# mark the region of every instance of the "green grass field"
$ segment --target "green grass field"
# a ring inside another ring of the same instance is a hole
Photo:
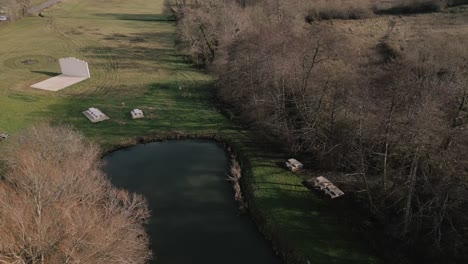
[[[12,137],[20,130],[35,123],[47,121],[58,124],[71,124],[88,137],[102,145],[106,149],[127,142],[133,138],[141,136],[168,135],[177,131],[195,134],[219,134],[242,150],[250,161],[252,172],[248,174],[247,182],[251,193],[251,208],[261,221],[260,227],[267,237],[279,241],[283,248],[304,256],[312,263],[374,263],[378,262],[366,247],[366,243],[354,234],[348,222],[332,210],[329,201],[321,199],[302,186],[300,177],[286,171],[279,164],[287,157],[282,154],[269,151],[269,145],[262,144],[248,133],[237,128],[221,114],[213,100],[212,79],[189,65],[174,46],[175,23],[162,13],[163,1],[134,0],[130,1],[114,0],[65,0],[61,3],[48,10],[45,17],[28,17],[9,26],[0,28],[0,130],[10,133]],[[57,92],[51,92],[34,89],[29,86],[59,73],[58,58],[72,56],[89,61],[92,79]],[[93,125],[80,113],[92,106],[99,108],[112,119]],[[146,118],[135,121],[130,118],[129,111],[135,107],[145,110]]]

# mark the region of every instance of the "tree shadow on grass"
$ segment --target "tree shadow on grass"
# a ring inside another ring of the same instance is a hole
[[[340,201],[327,199],[319,194],[308,191],[305,187],[291,189],[291,184],[295,187],[297,180],[292,176],[290,184],[276,184],[268,182],[256,182],[255,194],[253,206],[255,211],[259,212],[270,227],[268,232],[272,232],[271,236],[277,240],[286,251],[298,252],[313,263],[354,263],[358,264],[373,263],[378,263],[378,259],[368,241],[361,233],[355,222],[356,214],[345,200]],[[279,176],[267,172],[263,174],[257,170],[255,177],[266,178],[270,177],[274,178]]]
[[[40,100],[39,97],[33,95],[25,94],[15,94],[17,93],[8,95],[8,97],[13,99],[29,103],[32,102],[36,102]]]
[[[256,182],[254,183],[261,184],[266,184],[286,186],[287,188],[287,186],[298,187],[303,187],[303,185],[301,184],[297,184],[285,183],[269,181],[270,182],[263,182],[259,181],[261,182]]]
[[[183,90],[179,91],[177,82],[163,83],[157,83],[143,87],[133,87],[140,90],[137,96],[122,97],[121,94],[110,93],[103,97],[95,97],[92,92],[80,95],[63,94],[66,98],[42,111],[34,114],[38,117],[45,116],[51,116],[58,122],[71,124],[88,136],[96,139],[104,144],[113,144],[137,137],[157,135],[179,132],[198,134],[213,133],[223,128],[230,129],[225,119],[215,108],[211,103],[210,92],[211,86],[209,82],[199,81],[186,84]],[[89,107],[97,107],[110,117],[110,120],[98,123],[92,125],[81,113]],[[133,108],[141,108],[145,113],[146,118],[139,120],[132,120],[129,113]],[[189,92],[191,96],[183,96]],[[127,89],[132,90],[133,86]]]
[[[118,63],[119,68],[126,69],[126,68],[135,69],[136,66],[144,69],[150,67],[147,65],[139,65],[139,63],[152,62],[154,67],[157,67],[170,70],[197,70],[188,61],[186,56],[178,54],[176,49],[170,48],[153,48],[131,45],[118,47],[104,47],[89,46],[81,48],[80,51],[88,58],[101,61],[105,63],[112,59]],[[116,40],[116,44],[122,41],[120,40]],[[95,61],[93,65],[97,64]]]
[[[105,18],[108,17],[121,20],[143,21],[148,22],[161,22],[174,23],[175,19],[175,16],[166,14],[129,14],[109,13],[99,13],[94,15]]]
[[[385,9],[378,9],[374,12],[379,15],[408,15],[419,14],[439,12],[443,10],[443,5],[438,3],[435,1],[431,2],[430,0],[425,2],[421,1],[420,2],[410,3],[405,5],[405,4],[398,5]]]

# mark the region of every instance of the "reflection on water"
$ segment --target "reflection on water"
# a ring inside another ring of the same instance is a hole
[[[106,163],[105,169],[114,185],[142,194],[148,199],[152,213],[149,229],[153,252],[156,258],[152,263],[171,264],[204,263],[228,264],[241,263],[246,264],[279,263],[268,243],[263,239],[248,216],[239,216],[237,205],[233,198],[233,191],[226,179],[228,171],[228,160],[223,149],[215,143],[198,141],[169,141],[135,146],[109,154],[104,159]]]

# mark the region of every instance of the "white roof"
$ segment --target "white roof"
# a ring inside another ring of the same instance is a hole
[[[320,177],[316,177],[315,182],[316,182],[316,186],[319,186],[321,190],[328,190],[331,197],[334,198],[344,195],[344,192],[342,191],[337,187],[330,181],[326,178],[322,176],[318,176]]]
[[[100,117],[104,115],[99,109],[92,107],[87,110],[91,115],[92,115],[96,117]]]
[[[304,165],[297,160],[292,158],[287,160],[289,161],[288,162],[294,165],[299,166],[300,166]]]

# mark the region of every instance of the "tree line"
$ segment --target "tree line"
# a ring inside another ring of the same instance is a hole
[[[178,17],[177,31],[179,45],[195,64],[206,68],[217,77],[218,94],[220,99],[236,108],[244,121],[279,140],[288,152],[301,154],[317,161],[321,169],[341,171],[359,176],[365,200],[365,206],[384,227],[386,235],[404,245],[399,253],[403,255],[416,248],[430,249],[429,257],[448,257],[447,261],[459,262],[466,259],[468,191],[468,77],[466,73],[468,52],[463,42],[455,40],[432,41],[429,45],[418,44],[404,45],[397,41],[412,32],[399,32],[395,21],[389,20],[385,33],[371,49],[361,47],[358,40],[347,34],[336,24],[310,18],[311,10],[329,10],[333,6],[348,10],[367,7],[355,5],[364,1],[309,1],[245,0],[217,2],[200,0],[168,2]],[[425,1],[405,1],[411,4]],[[393,255],[395,262],[402,261]]]

